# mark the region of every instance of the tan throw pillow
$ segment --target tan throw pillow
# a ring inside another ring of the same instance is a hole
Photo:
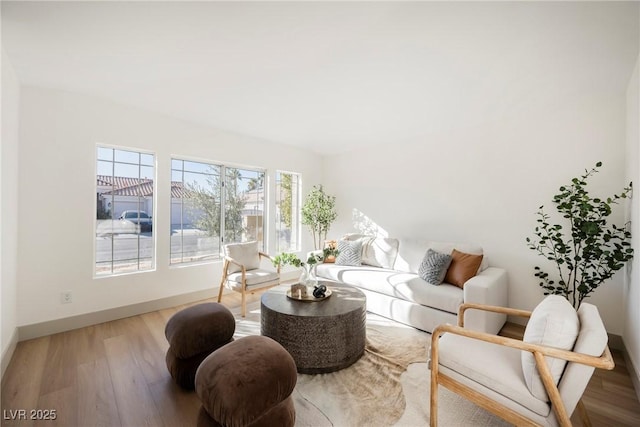
[[[460,252],[454,249],[451,254],[452,258],[451,263],[447,271],[444,282],[463,288],[465,283],[471,278],[476,275],[481,264],[482,263],[483,255],[476,255]]]

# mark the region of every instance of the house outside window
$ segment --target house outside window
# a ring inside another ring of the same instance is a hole
[[[213,164],[177,159],[172,159],[171,198],[171,254],[170,263],[174,264],[212,260],[220,257],[221,249],[220,226],[221,192],[220,181],[222,166]]]
[[[276,219],[275,223],[276,233],[276,250],[278,253],[283,252],[295,252],[300,250],[300,190],[301,180],[299,174],[279,171],[276,172],[276,191],[275,195],[276,213]]]
[[[264,247],[264,214],[265,210],[264,171],[251,169],[245,169],[175,158],[172,160],[171,207],[171,264],[176,264],[220,259],[222,252],[222,247],[225,243],[242,242],[256,240]]]
[[[96,180],[95,275],[102,276],[150,270],[155,267],[154,252],[155,241],[153,223],[155,163],[154,154],[122,149],[97,146]]]

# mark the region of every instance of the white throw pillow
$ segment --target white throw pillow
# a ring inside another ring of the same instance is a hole
[[[342,240],[355,241],[360,241],[362,245],[362,265],[368,265],[383,268],[390,269],[394,268],[394,264],[398,254],[399,244],[399,240],[394,238],[378,237],[370,235],[364,235],[356,233],[350,233],[343,236]]]
[[[228,244],[224,246],[225,250],[225,255],[230,257],[241,264],[244,265],[246,270],[256,269],[260,267],[260,260],[257,240],[252,242]],[[235,264],[230,263],[228,270],[229,273],[237,272],[241,271],[241,268]]]
[[[534,309],[525,330],[523,341],[530,343],[539,344],[567,350],[572,350],[579,332],[580,326],[578,316],[575,309],[564,297],[557,295],[549,295]],[[535,359],[532,353],[526,351],[522,351],[521,359],[524,378],[530,392],[537,398],[544,401],[549,401],[548,396],[536,367]],[[546,361],[556,385],[559,381],[567,362],[561,359],[545,357]]]
[[[370,239],[363,244],[363,253],[362,264],[389,269],[393,268],[398,252],[399,244],[399,240],[392,238],[375,237],[375,238]]]

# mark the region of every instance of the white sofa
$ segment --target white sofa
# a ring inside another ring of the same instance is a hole
[[[373,237],[351,234],[344,237],[349,240],[360,239],[363,243],[362,266],[349,266],[326,263],[319,264],[315,270],[319,279],[337,281],[357,287],[366,295],[368,311],[431,333],[437,325],[444,323],[456,324],[458,307],[464,302],[503,306],[508,306],[507,294],[508,290],[507,274],[504,269],[490,266],[484,256],[477,275],[465,282],[463,288],[445,283],[436,286],[428,283],[418,276],[418,269],[428,248],[444,253],[451,253],[453,249],[470,254],[483,254],[482,248],[476,245],[406,240],[401,241],[391,238]],[[497,333],[506,321],[506,315],[497,314],[474,310],[468,310],[465,315],[465,327],[490,333]]]

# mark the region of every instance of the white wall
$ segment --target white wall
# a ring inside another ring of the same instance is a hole
[[[2,135],[0,155],[0,195],[0,282],[1,294],[0,303],[1,335],[2,373],[8,362],[5,358],[5,354],[10,353],[17,325],[17,261],[18,233],[17,227],[18,211],[18,162],[19,102],[20,94],[18,81],[8,57],[2,48],[2,90],[1,94],[2,104]]]
[[[18,322],[20,326],[208,289],[216,295],[221,273],[221,262],[180,268],[169,268],[170,186],[170,159],[172,155],[267,168],[269,184],[273,188],[276,169],[299,172],[303,178],[303,194],[321,180],[321,159],[313,153],[266,141],[204,127],[87,96],[24,86],[21,94],[19,178],[19,234],[18,276],[20,284],[18,298]],[[154,220],[154,230],[157,236],[156,271],[107,278],[93,279],[93,262],[95,202],[95,148],[98,143],[150,150],[156,153],[157,169],[157,193]],[[73,291],[73,304],[60,304],[60,293],[65,290]],[[306,232],[303,251],[311,249],[312,243]],[[271,229],[269,248],[274,249],[274,233]],[[275,209],[271,200],[269,214],[274,215]]]
[[[634,259],[627,270],[627,274],[625,283],[623,304],[625,316],[624,321],[623,339],[627,352],[633,363],[635,369],[640,369],[640,212],[637,201],[640,196],[639,186],[640,186],[640,93],[640,56],[639,56],[627,90],[627,144],[626,148],[627,170],[627,180],[633,181],[635,188],[634,203],[629,204],[627,211],[627,218],[631,220],[632,242],[635,253]],[[636,371],[636,376],[640,373]]]
[[[327,191],[336,195],[341,214],[330,234],[334,237],[353,229],[354,223],[365,217],[393,237],[432,240],[472,242],[483,245],[490,264],[506,268],[509,276],[509,306],[525,309],[532,309],[544,296],[533,274],[533,266],[543,263],[543,259],[527,247],[525,238],[533,235],[538,207],[543,204],[552,210],[552,198],[560,186],[601,160],[604,164],[602,172],[594,177],[589,187],[597,195],[608,196],[624,188],[625,94],[605,94],[593,93],[568,96],[543,110],[525,111],[504,117],[501,121],[474,128],[464,128],[444,134],[430,135],[411,141],[390,141],[385,145],[327,158],[324,172]],[[610,333],[621,334],[623,323],[621,306],[623,274],[619,274],[597,291],[591,301],[599,306]],[[620,209],[613,221],[623,223],[623,213]]]

